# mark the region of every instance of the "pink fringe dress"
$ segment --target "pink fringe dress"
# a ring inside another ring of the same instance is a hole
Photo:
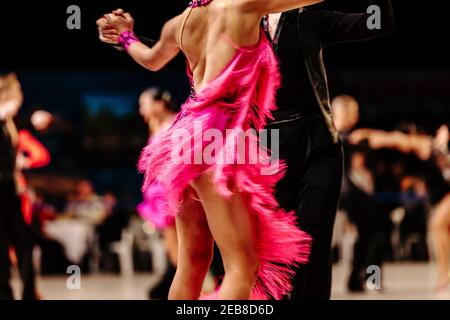
[[[166,192],[160,183],[154,182],[146,187],[143,193],[144,200],[137,205],[137,211],[141,217],[143,219],[153,224],[155,228],[159,230],[163,230],[167,228],[175,225],[175,220],[174,216],[168,213],[166,196]]]
[[[150,222],[158,230],[163,230],[169,227],[173,227],[175,224],[175,219],[174,215],[169,214],[168,209],[168,203],[166,199],[166,191],[161,184],[155,181],[146,186],[143,191],[143,201],[138,204],[136,209],[138,213],[144,221]],[[152,143],[152,138],[148,138],[148,145]],[[164,131],[168,128],[165,127],[160,129],[160,132]]]
[[[255,155],[249,146],[253,143],[259,144],[258,136],[254,134],[247,139],[243,149],[236,150],[236,139],[240,130],[263,129],[275,106],[275,94],[280,82],[277,60],[270,44],[262,31],[259,42],[255,46],[238,47],[233,45],[236,49],[235,55],[221,73],[200,91],[191,95],[182,107],[181,112],[168,130],[155,136],[150,144],[143,150],[139,163],[140,170],[145,173],[144,189],[156,180],[166,191],[165,197],[169,214],[175,217],[185,196],[192,196],[186,193],[189,183],[207,170],[212,170],[216,188],[225,198],[233,194],[229,187],[237,188],[242,195],[249,211],[255,218],[257,249],[260,265],[252,296],[253,299],[280,299],[291,290],[291,280],[295,273],[293,267],[307,262],[310,251],[311,240],[310,236],[298,228],[294,212],[286,212],[280,208],[274,196],[274,187],[284,173],[285,165],[278,161],[270,161],[270,156],[264,153],[265,157],[260,154],[256,163],[249,161]],[[232,155],[234,161],[217,161],[209,165],[204,161],[196,161],[204,152],[208,145],[203,136],[204,132],[209,129],[218,130],[225,137],[220,149],[215,152],[218,160]],[[174,161],[174,150],[183,150],[183,159],[188,161]],[[188,66],[188,74],[193,84],[192,73]],[[232,134],[226,134],[226,129],[232,129]]]

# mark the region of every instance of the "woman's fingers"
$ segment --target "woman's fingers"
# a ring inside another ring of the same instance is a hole
[[[114,20],[116,20],[113,18],[116,18],[116,15],[112,13],[108,13],[110,14],[106,14],[103,16],[107,21],[109,23]]]
[[[119,37],[115,35],[111,35],[113,36],[102,36],[106,39],[110,41],[113,41],[115,43],[119,42],[118,39],[119,41]]]
[[[100,34],[99,38],[102,42],[110,44],[115,44],[119,43],[119,41],[117,36],[105,36]]]
[[[107,25],[107,20],[103,15],[103,17],[97,20],[96,22],[97,26],[101,27],[105,27],[103,26]]]
[[[115,28],[107,22],[107,23],[102,25],[101,28],[104,30],[112,30]]]
[[[123,9],[118,9],[110,13],[106,14],[101,18],[97,20],[98,30],[100,34],[100,40],[105,42],[111,40],[106,37],[111,36],[118,36],[122,32],[126,30],[133,30],[133,18],[129,14],[124,12]]]
[[[107,36],[114,35],[118,35],[118,32],[114,29],[102,29],[98,31],[103,35]]]

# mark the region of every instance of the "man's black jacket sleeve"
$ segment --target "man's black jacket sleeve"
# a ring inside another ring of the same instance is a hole
[[[370,13],[348,13],[329,11],[317,11],[318,17],[320,21],[322,44],[326,46],[338,43],[347,42],[368,40],[380,37],[390,33],[394,30],[395,22],[392,4],[390,0],[374,0],[369,2],[370,4],[379,6],[381,10],[381,29],[369,29],[367,25],[368,20],[372,14]]]

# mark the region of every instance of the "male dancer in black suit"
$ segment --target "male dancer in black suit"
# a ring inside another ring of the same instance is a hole
[[[278,92],[277,101],[278,110],[274,114],[274,121],[268,125],[268,129],[278,129],[280,138],[280,158],[285,159],[288,166],[287,174],[277,186],[277,197],[281,205],[287,210],[297,210],[300,227],[313,237],[313,245],[309,263],[299,268],[294,283],[294,289],[291,295],[291,299],[329,299],[331,292],[331,243],[333,227],[341,188],[342,170],[342,153],[340,140],[332,118],[326,73],[321,53],[325,47],[338,43],[367,40],[377,38],[392,32],[394,25],[393,9],[390,0],[368,1],[381,9],[381,29],[370,29],[367,24],[372,14],[364,13],[346,13],[309,9],[294,10],[280,14],[271,14],[264,22],[266,32],[272,40],[275,51],[279,59],[282,78],[282,85]]]

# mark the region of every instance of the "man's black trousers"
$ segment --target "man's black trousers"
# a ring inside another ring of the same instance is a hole
[[[290,298],[294,300],[313,299],[326,300],[330,298],[331,292],[331,244],[333,229],[342,182],[343,164],[342,148],[340,143],[333,143],[331,136],[321,115],[317,113],[303,114],[286,115],[287,121],[274,122],[268,126],[268,130],[277,129],[279,134],[280,152],[280,158],[285,160],[288,167],[285,177],[277,185],[276,196],[281,206],[287,211],[296,210],[300,228],[311,235],[313,239],[311,255],[308,264],[299,267],[294,282],[294,289]],[[271,137],[270,131],[267,136]],[[268,147],[273,148],[270,143]]]

